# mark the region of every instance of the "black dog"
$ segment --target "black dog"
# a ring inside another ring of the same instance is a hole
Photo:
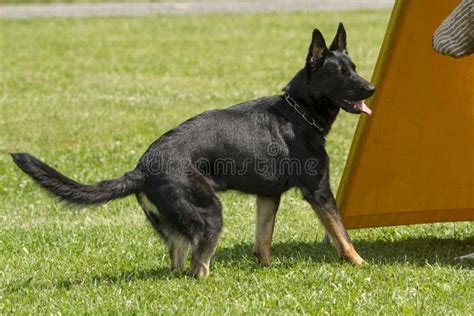
[[[293,187],[297,187],[316,212],[332,242],[342,257],[359,266],[364,262],[355,250],[342,223],[329,183],[329,161],[325,148],[325,137],[341,108],[352,113],[371,113],[362,101],[374,93],[375,89],[370,83],[358,75],[346,49],[346,32],[340,23],[335,39],[328,50],[320,30],[314,29],[305,65],[284,89],[285,95],[267,97],[244,103],[225,109],[205,112],[183,123],[156,140],[143,155],[135,169],[118,179],[102,181],[92,185],[80,184],[66,177],[29,154],[23,153],[12,154],[14,162],[41,186],[54,195],[73,204],[86,205],[103,203],[135,193],[148,219],[169,247],[172,269],[185,269],[187,249],[192,246],[192,259],[189,274],[198,277],[208,276],[210,260],[216,248],[223,223],[220,203],[214,192],[231,189],[257,195],[257,224],[254,251],[263,264],[270,264],[270,248],[275,218],[281,194]]]

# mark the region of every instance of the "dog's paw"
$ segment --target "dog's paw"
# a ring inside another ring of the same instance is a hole
[[[358,267],[368,266],[367,265],[369,264],[366,261],[361,258],[360,259],[362,260],[355,262],[353,262],[354,265]]]
[[[195,278],[200,279],[207,278],[209,275],[209,266],[199,262],[197,263],[192,263],[189,272],[188,270],[188,275]]]
[[[266,251],[258,250],[254,248],[253,251],[254,256],[256,257],[258,261],[261,266],[266,267],[271,265],[272,259],[269,251]]]
[[[368,265],[368,263],[364,260],[356,253],[351,256],[343,256],[342,259],[354,265],[355,266],[360,267]]]

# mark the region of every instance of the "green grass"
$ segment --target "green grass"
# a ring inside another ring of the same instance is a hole
[[[100,312],[145,313],[233,313],[388,314],[446,314],[459,315],[472,313],[474,285],[472,263],[459,264],[454,257],[474,251],[473,223],[454,223],[360,230],[350,232],[356,248],[371,265],[359,269],[340,262],[333,249],[319,244],[324,232],[309,207],[302,201],[298,192],[291,191],[284,195],[276,225],[273,250],[274,262],[270,268],[259,268],[251,253],[254,222],[254,198],[234,192],[220,194],[224,207],[225,228],[207,280],[196,280],[171,273],[165,248],[147,224],[140,208],[132,197],[97,208],[71,210],[48,197],[14,166],[7,155],[0,154],[0,313],[96,313]],[[349,50],[361,74],[370,78],[389,16],[389,11],[360,11],[356,12],[315,14],[276,14],[167,17],[9,20],[0,20],[0,151],[30,151],[73,178],[85,182],[119,176],[133,167],[141,154],[153,140],[182,121],[202,111],[276,93],[302,65],[312,28],[317,25],[330,41],[340,20],[344,21],[348,31]],[[358,117],[343,113],[339,118],[327,142],[332,159],[332,185],[336,190]]]

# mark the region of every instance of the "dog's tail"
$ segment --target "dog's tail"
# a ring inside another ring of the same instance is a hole
[[[12,153],[11,155],[16,165],[33,179],[33,180],[50,193],[64,201],[79,205],[85,205],[100,204],[114,199],[121,198],[140,191],[144,185],[145,177],[139,168],[127,173],[118,179],[100,181],[95,184],[91,185],[80,184],[65,176],[28,153]]]

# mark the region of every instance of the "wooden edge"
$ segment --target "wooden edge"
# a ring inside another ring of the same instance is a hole
[[[391,213],[371,215],[365,215],[346,217],[344,223],[345,227],[349,229],[367,228],[406,225],[421,224],[444,222],[455,222],[474,221],[474,209],[453,209],[451,210],[431,210],[402,213],[399,212],[395,213]],[[384,223],[380,223],[382,219]]]
[[[372,83],[374,83],[378,91],[382,91],[384,83],[384,76],[393,54],[393,47],[396,42],[400,32],[399,25],[406,8],[410,0],[397,0],[392,11],[388,25],[376,64],[372,78]],[[354,136],[338,190],[337,195],[337,204],[340,210],[343,211],[346,196],[350,183],[354,175],[355,166],[359,163],[360,151],[365,140],[364,136],[372,121],[367,116],[361,115]],[[376,92],[375,96],[368,100],[369,105],[373,110],[377,106],[380,94]]]

